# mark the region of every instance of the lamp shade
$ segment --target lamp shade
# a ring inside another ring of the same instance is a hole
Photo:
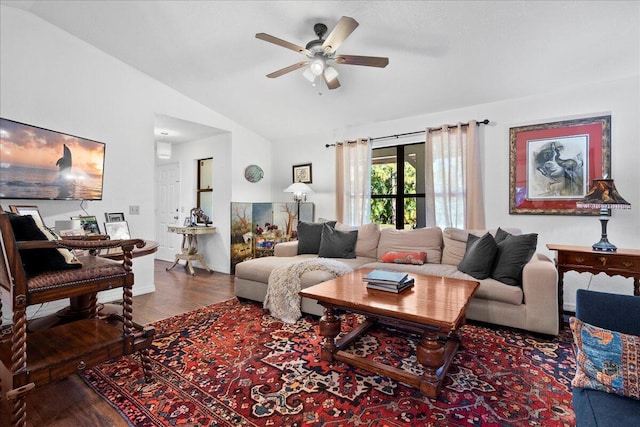
[[[307,185],[303,183],[298,182],[292,184],[282,191],[285,192],[297,194],[308,194],[313,193],[313,190]]]
[[[329,66],[327,66],[324,73],[324,76],[327,81],[331,81],[335,79],[338,75],[338,74],[337,70],[333,67]]]
[[[613,179],[606,179],[594,179],[588,192],[583,199],[578,202],[576,206],[579,208],[598,209],[604,208],[609,209],[630,209],[631,205],[619,194],[615,186]]]
[[[318,76],[322,74],[325,68],[325,60],[323,56],[319,55],[317,55],[310,61],[309,66],[310,71],[315,75]]]

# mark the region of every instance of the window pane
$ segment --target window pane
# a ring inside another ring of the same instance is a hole
[[[404,229],[422,228],[426,226],[425,203],[425,198],[421,196],[419,197],[405,197],[404,202]]]
[[[372,198],[371,201],[371,222],[378,223],[382,225],[395,225],[395,198]]]
[[[414,194],[418,193],[423,194],[425,191],[424,163],[425,155],[424,151],[425,149],[425,144],[412,144],[404,147],[404,176],[405,188],[404,190],[405,194]]]
[[[397,156],[395,147],[376,149],[372,151],[372,168],[371,177],[372,195],[387,195],[396,194],[397,190]]]

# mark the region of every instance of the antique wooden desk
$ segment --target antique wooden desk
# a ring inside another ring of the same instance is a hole
[[[610,276],[618,275],[629,278],[633,278],[633,292],[635,296],[640,296],[640,250],[632,249],[619,249],[613,252],[594,251],[591,247],[550,244],[547,244],[547,248],[557,252],[556,263],[558,271],[558,300],[561,326],[563,318],[563,279],[564,273],[568,271],[585,272],[594,274],[604,273]]]
[[[199,261],[203,268],[212,274],[212,270],[207,265],[202,254],[198,253],[198,249],[197,236],[203,234],[212,234],[216,232],[216,228],[208,226],[168,226],[168,231],[171,232],[183,235],[182,246],[182,252],[175,255],[175,261],[171,266],[165,269],[168,271],[175,267],[181,259],[186,261],[185,266],[189,271],[191,275],[195,275],[195,271],[192,264],[194,260]]]

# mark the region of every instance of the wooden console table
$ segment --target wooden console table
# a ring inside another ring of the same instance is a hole
[[[558,271],[558,299],[560,319],[561,326],[563,322],[563,279],[564,273],[568,271],[585,272],[594,274],[604,273],[610,276],[618,275],[629,278],[633,278],[634,296],[640,296],[640,250],[630,249],[619,249],[614,252],[595,251],[591,247],[547,244],[547,248],[557,252],[556,263]]]
[[[172,266],[166,268],[167,272],[173,268],[182,260],[186,261],[185,266],[189,271],[191,275],[195,275],[195,271],[192,264],[194,260],[199,261],[203,268],[212,274],[212,270],[207,265],[202,254],[198,253],[198,249],[197,236],[201,234],[212,234],[216,232],[216,227],[200,226],[168,226],[168,231],[171,232],[183,235],[182,246],[182,253],[176,254],[175,257],[175,261]]]

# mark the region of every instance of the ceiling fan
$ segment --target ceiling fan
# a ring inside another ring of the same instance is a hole
[[[367,66],[383,68],[387,66],[389,62],[388,58],[382,57],[361,56],[337,54],[337,50],[342,43],[360,24],[352,18],[343,16],[328,36],[323,38],[327,31],[327,26],[321,23],[314,24],[314,31],[318,38],[307,43],[304,48],[297,45],[264,33],[256,33],[256,38],[296,51],[306,56],[307,60],[299,62],[271,73],[266,77],[275,78],[304,67],[308,66],[303,75],[314,85],[322,79],[330,90],[340,87],[337,70],[328,64],[329,61],[334,61],[339,64]]]

